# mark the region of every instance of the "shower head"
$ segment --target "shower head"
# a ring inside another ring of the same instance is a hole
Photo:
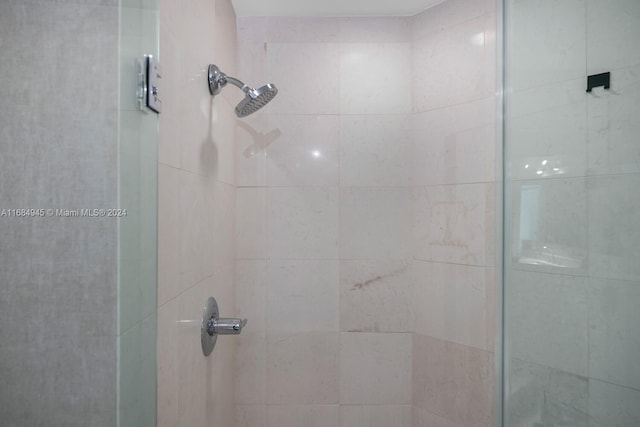
[[[236,117],[243,118],[257,111],[268,103],[277,95],[278,91],[275,85],[271,84],[267,84],[257,89],[251,87],[246,85],[241,81],[233,77],[227,75],[220,71],[216,65],[210,64],[208,70],[208,80],[210,93],[214,96],[218,94],[228,82],[239,88],[245,93],[245,97],[235,108]]]

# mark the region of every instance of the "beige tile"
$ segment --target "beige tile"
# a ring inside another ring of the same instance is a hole
[[[411,266],[409,261],[367,260],[363,261],[340,261],[340,332],[413,332],[413,320],[412,311],[413,307]]]
[[[340,113],[345,114],[401,114],[411,112],[411,48],[409,43],[343,43],[340,47]],[[393,89],[382,82],[394,82]]]
[[[320,405],[278,406],[272,405],[267,408],[267,427],[296,427],[300,426],[311,427],[339,427],[339,405]]]
[[[267,17],[267,23],[266,40],[271,43],[280,43],[284,42],[295,43],[326,43],[339,41],[340,30],[338,19],[329,17]]]
[[[414,254],[417,259],[424,260],[484,266],[486,261],[486,189],[485,184],[460,184],[462,185],[438,186],[414,189]]]
[[[415,333],[413,351],[413,406],[460,425],[489,425],[492,417],[493,381],[493,360],[488,352],[420,335]]]
[[[406,405],[411,402],[411,387],[412,334],[378,333],[340,333],[340,401],[344,404],[373,404]]]
[[[267,322],[269,334],[323,332],[338,332],[338,260],[273,260],[268,262],[267,283]]]
[[[345,405],[340,407],[340,427],[386,427],[390,426],[399,427],[412,427],[412,408],[408,405],[401,406],[381,405],[370,406],[350,405]]]
[[[181,191],[181,174],[177,169],[161,164],[158,169],[158,298],[158,304],[161,305],[179,294],[182,289],[180,279],[180,247],[182,222],[180,205]]]
[[[458,343],[484,350],[486,343],[486,274],[485,267],[414,261],[413,266],[413,311],[415,318],[415,331],[420,334]]]
[[[318,332],[299,334],[274,334],[268,336],[267,371],[268,371],[267,386],[269,392],[267,398],[269,404],[283,405],[312,404],[335,404],[339,403],[338,368],[339,339],[337,333]]]
[[[235,361],[235,402],[240,405],[251,405],[266,404],[267,398],[267,341],[265,332],[253,332],[249,322],[243,330],[241,335],[237,340],[237,351],[238,355]]]
[[[239,259],[257,259],[266,258],[267,254],[267,192],[266,188],[239,188],[237,191],[237,227],[235,236],[236,248],[236,257]]]
[[[235,427],[267,427],[267,407],[264,405],[236,405]]]
[[[179,355],[179,347],[178,343],[179,333],[179,328],[178,299],[173,299],[158,308],[158,314],[157,361],[158,365],[157,384],[158,395],[157,399],[157,416],[158,426],[165,427],[172,427],[178,425],[178,389],[179,369],[178,365]]]

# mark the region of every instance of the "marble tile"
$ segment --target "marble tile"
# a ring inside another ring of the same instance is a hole
[[[267,260],[237,260],[235,274],[235,294],[236,306],[235,308],[236,316],[249,319],[250,323],[249,330],[253,332],[266,332],[267,310]]]
[[[340,259],[388,259],[401,260],[409,258],[411,253],[411,188],[362,188],[353,187],[340,189]]]
[[[640,16],[640,6],[635,0],[616,0],[605,3],[594,0],[586,0],[586,13],[587,25],[586,29],[587,63],[587,74],[599,73],[640,64],[640,54],[638,50],[637,42],[640,37],[640,30],[638,23]]]
[[[267,408],[267,427],[298,427],[303,425],[306,427],[339,427],[339,405],[308,405],[286,406],[278,406],[272,405]]]
[[[157,334],[157,379],[158,383],[157,388],[157,419],[159,427],[168,427],[178,425],[178,369],[179,349],[178,345],[179,323],[179,314],[178,299],[173,299],[158,308],[158,331],[162,332]]]
[[[235,427],[267,427],[267,409],[266,405],[236,405],[235,422]]]
[[[407,115],[395,115],[391,116],[383,115],[345,115],[340,117],[340,186],[409,186],[412,173],[411,166],[411,117]]]
[[[339,104],[341,114],[405,114],[411,112],[411,47],[409,43],[344,43],[340,45]]]
[[[587,257],[587,187],[585,178],[561,178],[530,181],[516,181],[512,186],[511,209],[513,221],[511,227],[511,253],[506,256],[513,268],[584,276],[589,268]]]
[[[446,419],[422,409],[413,406],[413,427],[462,427],[462,424],[457,424],[450,420]]]
[[[236,122],[236,183],[238,187],[249,187],[266,186],[267,180],[267,148],[279,134],[277,130],[268,128],[267,114],[263,110]]]
[[[474,1],[462,0],[449,0],[432,3],[439,3],[419,13],[410,18],[411,22],[411,35],[413,42],[436,32],[441,31],[454,26],[463,25],[468,21],[472,20],[486,14],[494,12],[496,7],[495,2],[488,0],[478,0]]]
[[[583,77],[586,60],[586,0],[545,0],[540,2],[514,1],[511,13],[511,25],[512,41],[510,46],[511,56],[511,84],[514,91],[537,87],[553,82],[560,82]]]
[[[267,192],[266,188],[261,188],[248,187],[237,189],[237,210],[236,215],[237,227],[235,232],[236,256],[239,259],[255,259],[266,258],[267,254]]]
[[[164,165],[159,165],[158,174],[158,298],[158,304],[162,305],[170,299],[178,295],[181,289],[180,282],[180,239],[181,217],[180,204],[181,174],[177,169]]]
[[[269,115],[269,126],[277,135],[269,145],[267,151],[267,182],[269,186],[275,187],[298,186],[333,186],[338,184],[339,178],[339,140],[340,134],[339,117],[332,115],[317,116],[285,115]]]
[[[413,112],[422,112],[475,100],[486,98],[493,95],[493,84],[488,87],[486,75],[485,34],[487,17],[483,16],[469,21],[463,25],[456,26],[430,35],[415,42],[412,47],[412,76]]]
[[[272,260],[268,262],[267,283],[267,322],[269,334],[324,332],[338,332],[338,260]]]
[[[611,71],[612,89],[595,88],[588,96],[588,142],[589,174],[640,173],[640,149],[637,140],[637,136],[640,132],[640,125],[637,119],[637,113],[640,109],[640,64],[633,67]]]
[[[486,188],[484,184],[466,184],[458,185],[414,188],[414,257],[420,260],[459,263],[473,265],[484,265],[486,261],[486,206]]]
[[[549,84],[533,89],[521,91],[513,94],[510,106],[508,125],[508,155],[506,159],[510,175],[515,179],[534,179],[569,176],[585,176],[587,171],[587,104],[584,94],[584,79],[580,78],[558,83]]]
[[[338,333],[322,332],[311,332],[299,334],[269,334],[268,339],[267,364],[267,403],[271,405],[292,405],[339,404],[339,340]]]
[[[275,16],[266,18],[267,25],[266,30],[266,40],[270,43],[325,43],[338,42],[340,39],[340,28],[338,19],[330,17],[297,17]]]
[[[340,69],[340,48],[338,44],[326,43],[269,43],[268,48],[268,55],[267,59],[268,67],[267,79],[279,88],[278,96],[269,105],[271,114],[337,114],[340,108],[339,87],[340,81],[337,77]]]
[[[637,368],[637,361],[640,357],[640,339],[637,332],[640,324],[640,314],[636,308],[640,300],[640,282],[628,282],[589,278],[588,302],[589,306],[589,376],[607,382],[633,388],[640,389],[640,373]]]
[[[336,259],[338,254],[338,198],[337,189],[325,187],[315,187],[313,188],[270,188],[268,194],[268,249],[269,257],[274,259],[283,258],[306,259]]]
[[[629,174],[625,175],[599,176],[589,177],[587,186],[588,198],[588,214],[589,228],[588,232],[589,252],[589,275],[596,277],[638,281],[640,278],[640,248],[637,244],[640,238],[640,217],[636,214],[640,208],[640,198],[638,194],[640,187],[640,174]]]
[[[358,427],[362,426],[373,427],[386,427],[390,426],[399,427],[412,427],[412,410],[410,405],[399,406],[383,405],[374,405],[370,406],[358,405],[346,405],[340,407],[340,427]]]
[[[260,326],[256,332],[251,329],[252,325],[256,323],[256,319],[249,319],[249,321],[243,330],[241,336],[237,341],[237,357],[235,361],[235,403],[239,405],[264,405],[267,401],[267,341],[265,331],[260,332]]]
[[[214,238],[212,252],[207,254],[209,257],[209,263],[213,268],[214,272],[224,271],[229,268],[233,268],[233,262],[235,258],[235,249],[236,211],[236,191],[233,185],[218,182],[214,182],[211,194],[213,201],[213,209],[208,215],[208,222],[212,225]]]
[[[421,334],[481,349],[485,348],[487,332],[486,327],[486,272],[484,267],[470,266],[430,262],[414,261],[413,266],[413,308],[415,327],[415,332]]]
[[[340,41],[346,43],[368,43],[391,42],[409,42],[411,34],[410,22],[410,18],[406,17],[401,17],[386,16],[382,17],[347,17],[338,19],[340,31]]]
[[[410,404],[411,398],[412,334],[378,333],[340,333],[340,402],[344,404],[403,405]]]
[[[515,270],[510,273],[510,279],[506,286],[507,312],[505,321],[509,326],[509,335],[508,339],[511,357],[586,377],[589,373],[588,349],[590,333],[588,329],[587,284],[586,278],[581,277],[519,271]]]
[[[442,418],[451,422],[444,426],[456,425],[467,425],[480,426],[491,425],[494,388],[493,358],[489,352],[417,334],[414,334],[413,353],[413,407],[438,416],[433,418],[438,422],[443,423]]]
[[[487,162],[495,154],[493,150],[495,135],[495,107],[493,97],[481,100],[415,114],[412,118],[412,152],[413,183],[420,186],[463,183],[482,182],[487,181]]]
[[[411,266],[409,261],[369,260],[362,261],[340,261],[340,332],[413,332],[411,280]]]
[[[508,373],[509,404],[505,413],[504,422],[508,425],[556,425],[561,424],[577,426],[586,426],[588,422],[589,381],[584,377],[578,376],[544,366],[533,364],[516,359],[512,359],[508,361],[510,367]]]
[[[601,381],[589,379],[589,427],[605,427],[614,426],[619,427],[636,425],[640,424],[640,391],[619,386]]]

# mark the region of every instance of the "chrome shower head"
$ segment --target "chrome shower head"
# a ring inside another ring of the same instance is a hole
[[[257,111],[273,99],[278,93],[276,86],[272,84],[268,84],[256,89],[246,85],[241,81],[233,77],[228,76],[219,70],[216,65],[210,64],[208,70],[208,80],[210,93],[214,96],[218,94],[228,82],[242,89],[245,94],[245,98],[236,106],[235,111],[237,117],[242,118],[247,116]]]
[[[277,95],[278,91],[274,84],[267,84],[259,88],[247,90],[245,98],[235,107],[235,112],[238,118],[243,118],[255,112],[266,105],[268,103]]]

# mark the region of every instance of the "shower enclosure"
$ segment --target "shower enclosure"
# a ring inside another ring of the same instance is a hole
[[[375,16],[380,10],[363,10],[343,16],[269,16],[269,9],[251,12],[244,1],[216,0],[2,0],[0,6],[0,419],[2,426],[263,427],[446,427],[640,426],[640,314],[640,214],[640,3],[634,0],[430,0],[400,16]],[[201,318],[211,296],[238,336],[221,337],[208,357],[201,352]],[[160,115],[139,105],[144,54],[161,63],[158,97],[163,101]],[[217,90],[222,69],[225,80],[245,90]],[[252,90],[230,76],[271,84]]]
[[[505,139],[504,364],[504,426],[640,426],[640,248],[640,50],[640,2],[632,0],[505,1],[506,78]]]

